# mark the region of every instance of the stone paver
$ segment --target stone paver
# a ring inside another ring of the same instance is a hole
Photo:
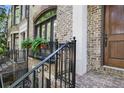
[[[89,72],[87,73],[82,76],[77,76],[76,80],[77,78],[77,83],[76,87],[79,88],[124,88],[124,77],[120,77],[106,74],[104,74],[96,72]]]

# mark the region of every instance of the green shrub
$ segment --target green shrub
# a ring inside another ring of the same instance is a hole
[[[42,38],[38,37],[37,38],[33,40],[32,45],[32,49],[35,53],[38,49],[38,45],[39,46],[43,44],[46,44],[47,46],[48,42],[48,41]]]
[[[0,54],[1,56],[4,52],[4,49],[0,47]]]
[[[28,38],[28,39],[23,40],[21,44],[22,48],[30,48],[32,43],[32,40]]]

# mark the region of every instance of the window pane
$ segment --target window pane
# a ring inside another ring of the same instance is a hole
[[[51,25],[50,21],[47,25],[47,41],[50,41],[50,37],[51,35],[50,34],[51,30],[51,26],[49,25]]]
[[[42,28],[42,38],[45,38],[45,25],[43,25]]]
[[[57,25],[57,21],[55,19],[53,23],[54,23],[53,27],[54,25],[53,30],[53,40],[55,40],[56,35],[56,31],[57,27],[56,29]]]
[[[23,14],[22,12],[23,16],[22,14],[22,20],[25,16],[25,5],[23,5]]]
[[[16,6],[15,11],[15,24],[18,24],[20,19],[19,16],[20,18],[20,13],[19,6]]]
[[[39,35],[40,31],[40,26],[38,26],[37,29],[37,37],[40,37],[40,33]]]

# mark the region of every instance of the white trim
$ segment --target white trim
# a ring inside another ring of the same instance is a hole
[[[77,41],[76,50],[76,73],[80,75],[84,75],[82,74],[86,73],[87,69],[87,6],[85,5],[74,5],[73,8],[73,36],[75,36]]]
[[[11,34],[19,33],[19,31],[12,31]]]
[[[107,68],[111,69],[116,70],[124,71],[124,69],[123,68],[113,67],[104,65],[103,68]]]

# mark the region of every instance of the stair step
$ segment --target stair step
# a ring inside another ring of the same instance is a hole
[[[7,64],[3,64],[1,65],[3,69],[7,68],[8,67]]]

